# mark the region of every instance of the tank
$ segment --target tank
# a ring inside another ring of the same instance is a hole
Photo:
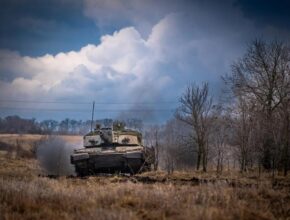
[[[101,128],[98,124],[94,130],[83,137],[83,148],[74,150],[73,154],[71,156],[71,162],[75,167],[76,174],[79,176],[85,176],[103,173],[123,173],[134,174],[151,170],[152,164],[154,164],[154,149],[142,145],[142,136],[140,132],[134,130],[122,128],[116,129],[105,127]]]

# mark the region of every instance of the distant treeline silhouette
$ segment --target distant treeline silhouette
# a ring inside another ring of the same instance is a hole
[[[41,120],[43,121],[38,121],[34,118],[30,119],[21,118],[21,117],[17,115],[9,116],[4,118],[0,118],[0,133],[21,134],[62,134],[81,135],[86,134],[91,128],[91,120],[76,120],[67,118],[63,120],[59,121],[51,119]],[[133,119],[120,120],[104,119],[94,120],[93,126],[98,123],[108,127],[113,125],[113,123],[119,123],[127,126],[134,129],[141,130],[143,126],[142,120],[133,118]]]

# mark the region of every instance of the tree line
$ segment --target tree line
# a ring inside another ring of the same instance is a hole
[[[93,120],[93,124],[91,120],[76,120],[67,118],[63,120],[59,121],[50,119],[39,121],[35,119],[28,119],[22,118],[19,116],[15,115],[13,116],[8,116],[4,118],[0,118],[0,133],[23,134],[46,134],[79,135],[83,135],[87,133],[91,130],[91,125],[95,126],[95,124],[101,124],[106,127],[113,126],[114,123],[121,125],[124,127],[125,125],[129,128],[136,129],[141,131],[143,127],[143,122],[139,119],[133,118],[121,120],[103,119]]]

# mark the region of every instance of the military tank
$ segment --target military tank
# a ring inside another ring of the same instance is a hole
[[[109,127],[102,127],[98,124],[95,129],[87,134],[83,138],[83,143],[84,147],[80,149],[76,149],[71,156],[71,162],[75,167],[76,174],[79,176],[83,176],[94,175],[102,173],[123,173],[134,174],[150,170],[152,165],[154,162],[154,149],[142,145],[142,136],[140,132],[134,130],[122,128],[116,129]]]

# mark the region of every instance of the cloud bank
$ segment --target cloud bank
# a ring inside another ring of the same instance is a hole
[[[216,90],[220,87],[219,77],[229,71],[231,62],[243,54],[246,43],[258,36],[274,37],[278,30],[270,26],[264,26],[259,29],[249,20],[243,17],[239,9],[234,7],[230,4],[217,4],[210,7],[201,3],[191,4],[187,7],[183,4],[178,5],[171,3],[166,5],[166,1],[151,2],[119,1],[98,1],[86,0],[84,12],[99,25],[114,24],[119,22],[121,26],[131,24],[132,26],[123,27],[111,34],[102,35],[99,45],[89,44],[77,51],[37,57],[21,56],[18,52],[7,50],[0,50],[0,93],[2,98],[32,100],[63,100],[86,101],[132,103],[148,103],[172,100],[176,101],[189,82],[209,81]],[[170,115],[170,112],[153,112],[149,117],[164,117]],[[125,111],[134,108],[146,108],[145,106],[125,106]],[[290,34],[286,31],[279,35],[285,37]],[[113,117],[105,113],[101,117]],[[156,104],[153,108],[164,108]],[[169,110],[175,105],[164,107]],[[121,15],[121,20],[117,21]],[[119,116],[116,112],[114,116]]]

